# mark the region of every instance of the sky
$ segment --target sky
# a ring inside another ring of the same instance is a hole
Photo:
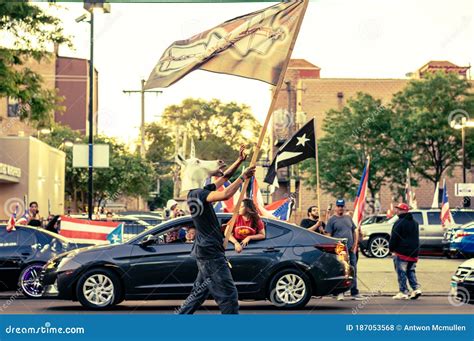
[[[463,67],[474,63],[474,2],[470,0],[318,0],[310,2],[292,57],[303,58],[320,67],[322,78],[404,78],[408,72],[414,71],[430,60],[448,60]],[[133,143],[139,135],[140,113],[140,94],[125,95],[122,91],[140,89],[140,79],[146,79],[165,49],[174,41],[188,38],[227,20],[271,5],[271,3],[252,3],[202,4],[111,4],[111,13],[96,15],[94,60],[95,66],[99,72],[99,133],[114,136],[126,143]],[[146,96],[146,123],[157,121],[166,106],[179,103],[189,97],[208,99],[217,98],[225,102],[235,101],[249,105],[257,119],[263,122],[270,104],[270,86],[262,82],[196,70],[158,95],[150,94]],[[81,3],[61,3],[59,9],[47,9],[50,13],[55,14],[63,20],[66,33],[73,36],[74,51],[63,47],[58,52],[63,56],[89,58],[89,25],[85,23],[76,23],[75,19],[85,13]]]

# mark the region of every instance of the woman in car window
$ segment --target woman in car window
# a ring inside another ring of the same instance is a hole
[[[259,215],[255,206],[251,199],[243,199],[234,227],[233,232],[229,239],[234,245],[236,252],[240,253],[244,247],[248,245],[251,240],[260,240],[265,239],[265,226]]]

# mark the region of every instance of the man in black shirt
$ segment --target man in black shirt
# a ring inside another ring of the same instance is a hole
[[[214,210],[212,203],[229,199],[234,195],[245,180],[251,178],[255,173],[255,167],[247,168],[240,177],[222,191],[216,191],[239,167],[242,162],[247,158],[243,147],[241,147],[239,158],[224,174],[213,183],[204,187],[190,190],[188,194],[187,200],[195,226],[197,230],[193,253],[196,257],[198,269],[198,275],[195,281],[192,292],[176,312],[180,314],[192,314],[204,303],[210,292],[223,314],[238,314],[238,294],[229,268],[229,264],[225,257],[225,251],[223,245],[223,234],[217,217]]]
[[[323,233],[324,233],[324,229],[325,225],[324,222],[320,221],[317,206],[310,206],[308,209],[308,218],[303,219],[300,224],[300,226],[314,232]]]

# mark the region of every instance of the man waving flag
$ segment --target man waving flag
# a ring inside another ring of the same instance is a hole
[[[303,11],[303,1],[291,1],[280,3],[262,10],[232,19],[188,39],[174,42],[167,48],[151,73],[146,83],[145,89],[168,87],[182,78],[193,70],[200,69],[213,72],[229,74],[260,80],[275,85],[282,71],[287,53],[295,34],[299,17]]]
[[[281,146],[271,164],[265,177],[264,182],[278,187],[277,174],[277,169],[295,164],[309,158],[315,158],[315,142],[314,119],[311,119],[282,146]]]
[[[359,185],[358,190],[354,204],[354,208],[353,221],[357,228],[361,227],[360,226],[362,221],[365,208],[366,199],[368,183],[369,174],[370,160],[370,156],[366,162]]]

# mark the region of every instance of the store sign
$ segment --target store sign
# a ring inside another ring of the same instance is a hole
[[[16,167],[11,166],[3,163],[0,163],[0,175],[4,175],[13,177],[20,178],[21,176],[21,169]]]
[[[460,197],[470,197],[474,196],[474,183],[456,183],[455,186],[455,196]]]

